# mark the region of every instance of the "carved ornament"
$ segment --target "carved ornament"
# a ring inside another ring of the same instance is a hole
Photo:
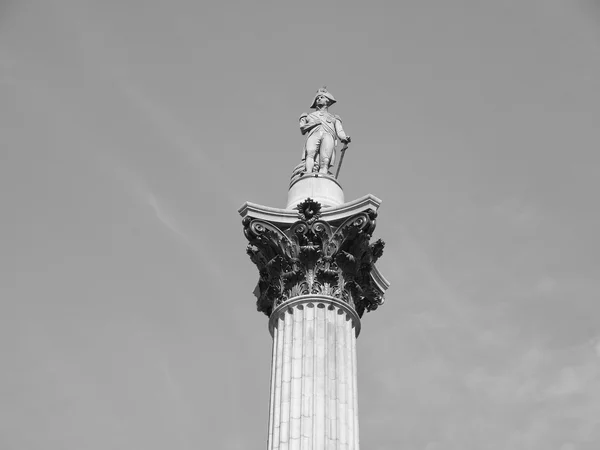
[[[332,223],[321,220],[321,206],[310,198],[298,205],[298,220],[282,229],[268,221],[247,216],[243,219],[244,233],[249,242],[246,251],[259,270],[259,280],[255,292],[257,299],[257,309],[270,316],[274,308],[291,299],[305,295],[324,295],[336,298],[351,305],[360,317],[367,311],[372,311],[384,302],[383,291],[375,282],[371,274],[376,261],[383,253],[384,243],[381,239],[370,242],[376,223],[377,211],[370,209]]]

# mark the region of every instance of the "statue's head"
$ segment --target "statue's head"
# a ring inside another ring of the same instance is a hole
[[[337,102],[336,101],[332,94],[328,92],[325,86],[318,90],[313,100],[311,108],[316,110],[317,106],[330,106]]]

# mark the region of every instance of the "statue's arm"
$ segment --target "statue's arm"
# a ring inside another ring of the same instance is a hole
[[[339,138],[342,142],[346,144],[351,142],[351,138],[347,135],[343,129],[341,119],[339,116],[336,116],[335,127],[336,133]]]
[[[319,124],[309,119],[308,115],[304,112],[300,117],[300,130],[302,135],[306,134],[309,131],[313,128]]]

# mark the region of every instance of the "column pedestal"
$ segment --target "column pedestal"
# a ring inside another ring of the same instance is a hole
[[[336,207],[344,204],[344,193],[338,181],[332,176],[326,174],[314,173],[312,174],[306,174],[292,181],[289,189],[286,209],[292,209],[296,208],[298,204],[309,198],[320,203],[322,207]]]
[[[356,338],[360,330],[360,319],[350,305],[333,297],[318,295],[304,295],[282,304],[274,310],[270,318],[269,326],[273,339],[273,353],[271,375],[271,394],[269,422],[268,450],[359,450],[356,363]]]

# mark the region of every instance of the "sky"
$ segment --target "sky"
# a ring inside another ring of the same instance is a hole
[[[316,90],[325,83],[338,101],[331,111],[340,115],[352,140],[339,178],[348,201],[370,193],[382,199],[375,236],[388,243],[378,266],[391,283],[384,307],[364,315],[358,345],[361,448],[373,450],[596,450],[600,442],[600,192],[600,2],[578,0],[267,2],[180,0],[4,0],[0,2],[0,324],[0,446],[3,450],[264,449],[267,434],[271,341],[265,316],[257,312],[252,293],[259,275],[247,256],[238,209],[245,201],[284,208],[289,178],[301,155],[303,143],[297,118],[308,109]]]

